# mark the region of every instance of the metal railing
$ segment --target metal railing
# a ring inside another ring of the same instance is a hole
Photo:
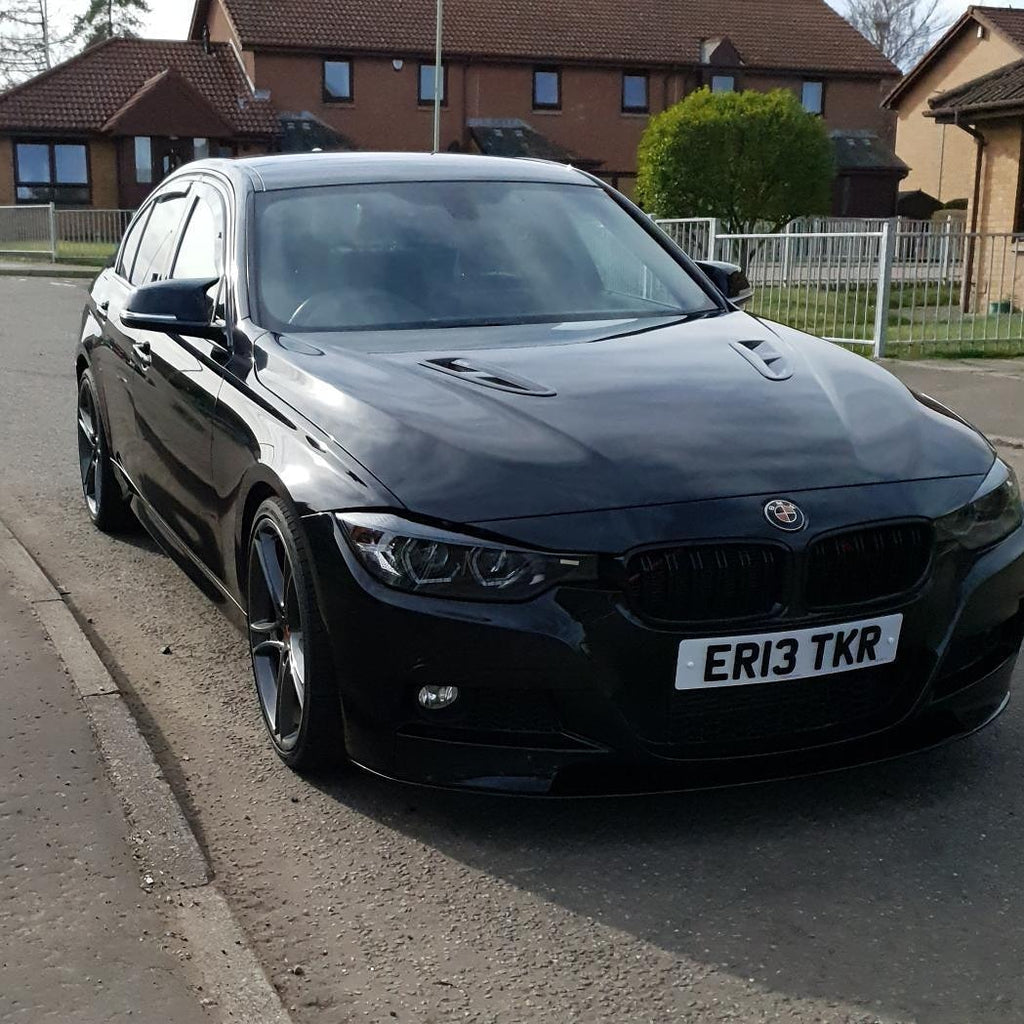
[[[717,235],[715,258],[742,265],[755,291],[750,310],[767,318],[794,326],[830,340],[873,345],[876,335],[877,305],[872,301],[883,279],[883,256],[887,241],[887,227],[877,232],[835,232],[829,233]]]
[[[1024,354],[1024,238],[1007,234],[970,233],[960,217],[936,221],[882,220],[823,220],[794,222],[781,232],[723,233],[717,224],[699,218],[658,222],[694,259],[712,258],[742,264],[755,289],[749,311],[849,346],[870,348],[874,355],[919,355]]]
[[[0,207],[0,254],[28,258],[67,259],[103,263],[115,250],[135,211],[120,209],[60,209],[50,205],[21,205]]]
[[[56,223],[52,205],[24,205],[0,207],[0,255],[16,255],[36,258],[45,257],[52,261],[56,258],[57,250]]]
[[[135,211],[123,209],[58,209],[56,215],[58,242],[73,245],[98,245],[117,246]]]
[[[656,222],[681,249],[695,259],[713,259],[716,244],[715,239],[719,224],[714,218],[674,218],[656,220]]]

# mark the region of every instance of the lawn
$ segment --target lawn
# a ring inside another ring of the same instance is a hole
[[[59,241],[58,246],[57,260],[92,265],[103,265],[117,249],[117,244],[98,242],[71,242]],[[36,259],[49,256],[49,243],[41,241],[8,241],[0,240],[0,259]]]
[[[992,315],[964,313],[960,310],[960,291],[958,286],[917,283],[912,285],[893,285],[890,297],[887,332],[887,354],[898,357],[1006,355],[1024,355],[1024,313],[1017,311]],[[866,343],[874,336],[877,290],[873,284],[829,289],[815,287],[781,287],[768,285],[756,289],[748,308],[750,312],[820,336]]]

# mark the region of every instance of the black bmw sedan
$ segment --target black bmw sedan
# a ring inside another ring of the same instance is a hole
[[[742,311],[746,281],[733,267],[693,263],[624,197],[588,174],[551,163],[449,155],[338,154],[194,162],[165,180],[134,218],[114,263],[93,284],[77,350],[78,446],[86,508],[99,529],[119,530],[136,517],[243,629],[251,650],[256,696],[275,751],[296,770],[341,757],[390,778],[449,786],[550,794],[710,785],[846,766],[921,748],[982,727],[1003,709],[1024,628],[1024,532],[1019,491],[1012,473],[972,426],[861,356]]]

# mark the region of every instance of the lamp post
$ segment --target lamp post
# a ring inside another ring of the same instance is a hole
[[[438,153],[440,146],[440,126],[441,98],[443,81],[442,64],[442,35],[443,13],[443,0],[436,0],[435,56],[434,77],[433,130],[432,153]]]

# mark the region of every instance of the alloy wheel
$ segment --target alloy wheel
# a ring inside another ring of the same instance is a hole
[[[83,381],[79,391],[77,425],[79,458],[82,488],[90,514],[95,518],[98,511],[98,482],[101,453],[98,416],[97,415],[95,397],[88,381]]]
[[[306,632],[302,618],[291,560],[281,532],[270,519],[262,519],[252,534],[249,557],[249,616],[248,633],[256,684],[264,715],[274,741],[284,752],[292,749],[297,742],[306,700]]]

